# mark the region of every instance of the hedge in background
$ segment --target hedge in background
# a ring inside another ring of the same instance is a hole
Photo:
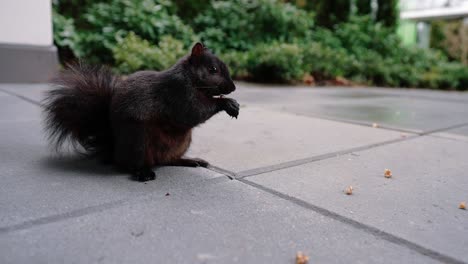
[[[124,74],[143,69],[163,70],[173,64],[179,57],[183,56],[193,42],[200,39],[229,65],[233,76],[256,81],[298,83],[311,74],[318,82],[343,78],[362,84],[402,87],[425,87],[437,89],[468,89],[468,68],[459,63],[451,62],[441,52],[404,47],[392,26],[377,22],[369,16],[347,16],[346,21],[335,24],[330,28],[314,26],[314,15],[292,4],[277,0],[248,0],[216,1],[202,0],[203,8],[197,5],[197,1],[139,0],[102,0],[97,2],[85,0],[73,0],[69,3],[84,2],[83,14],[76,16],[68,4],[55,6],[54,23],[54,41],[59,48],[62,61],[72,57],[84,58],[92,63],[102,63],[114,66],[117,71]],[[359,0],[358,4],[366,5],[369,1]],[[63,14],[56,11],[64,10]],[[189,10],[182,9],[191,6]],[[179,14],[187,17],[181,18]]]
[[[310,13],[300,9],[291,4],[285,3],[281,3],[275,0],[233,0],[229,1],[213,1],[195,18],[194,27],[199,36],[209,48],[218,53],[233,50],[245,51],[250,49],[260,43],[267,43],[275,41],[286,42],[290,42],[297,38],[305,38],[310,35],[313,25],[313,19]]]
[[[131,31],[124,39],[120,40],[116,47],[112,51],[116,69],[120,72],[126,74],[132,73],[139,70],[151,69],[159,71],[166,69],[176,63],[178,59],[185,55],[186,53],[183,43],[169,36],[163,36],[157,46],[151,45],[148,41],[141,38]]]
[[[116,46],[123,39],[131,32],[154,44],[158,43],[164,35],[169,35],[183,42],[186,47],[190,46],[195,39],[195,35],[191,27],[185,24],[175,13],[176,8],[171,1],[163,0],[108,0],[88,5],[79,22],[71,20],[67,21],[70,27],[80,24],[79,29],[74,34],[73,44],[66,44],[79,57],[85,57],[93,63],[101,63],[112,64],[114,63],[112,51]],[[54,20],[54,27],[57,29],[64,28],[60,20]],[[58,43],[67,40],[59,35],[56,41]]]

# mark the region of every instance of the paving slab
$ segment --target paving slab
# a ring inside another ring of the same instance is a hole
[[[39,102],[47,85],[0,85],[0,237],[0,263],[169,263],[294,263],[295,251],[305,251],[315,263],[420,263],[468,261],[463,249],[468,248],[467,215],[457,208],[460,201],[466,200],[467,181],[465,176],[467,144],[464,127],[438,133],[433,135],[378,147],[374,145],[402,138],[400,132],[336,122],[321,118],[344,119],[370,124],[369,117],[375,115],[386,120],[388,126],[404,124],[403,130],[419,131],[455,124],[465,116],[465,94],[413,92],[408,96],[398,90],[389,91],[360,88],[317,89],[312,96],[309,90],[300,88],[284,89],[239,89],[234,95],[242,105],[240,120],[231,120],[223,112],[195,130],[191,155],[201,157],[222,168],[236,172],[274,166],[284,162],[328,154],[335,155],[344,150],[360,149],[373,145],[372,149],[291,168],[241,179],[242,183],[215,172],[199,168],[166,167],[156,169],[157,180],[145,184],[129,180],[128,175],[117,172],[112,168],[73,156],[56,157],[51,154],[42,132]],[[389,120],[395,109],[375,110],[381,104],[395,104],[409,113],[416,113],[414,119],[399,118],[393,125]],[[356,187],[354,196],[346,196],[341,192],[348,184]],[[394,171],[394,179],[383,179],[382,172],[387,166]],[[437,114],[436,110],[444,110],[447,114]],[[434,110],[427,109],[434,103]]]
[[[265,94],[275,92],[288,96],[296,97],[299,95],[306,96],[307,99],[319,97],[344,98],[358,98],[381,97],[392,97],[415,98],[423,100],[448,101],[455,102],[468,102],[468,91],[461,92],[459,91],[446,91],[423,89],[394,88],[376,87],[352,86],[353,87],[333,86],[301,86],[260,84],[243,82],[236,82],[237,87],[242,94],[248,90],[252,95],[259,94],[265,96]],[[250,96],[246,99],[252,99]]]
[[[249,181],[328,210],[348,218],[398,236],[433,250],[463,261],[468,262],[466,251],[468,247],[468,211],[459,209],[459,202],[468,201],[468,178],[466,174],[468,167],[466,160],[468,153],[468,142],[425,136],[321,161],[246,178]],[[389,179],[382,176],[385,168],[391,169],[393,177]],[[353,195],[347,195],[342,191],[349,186],[354,186]]]
[[[5,121],[32,120],[37,120],[41,119],[41,115],[40,108],[38,106],[25,101],[14,96],[7,95],[0,92],[0,123]]]
[[[0,93],[6,93],[26,98],[37,103],[41,102],[44,96],[45,91],[47,91],[51,87],[47,84],[0,84]]]
[[[302,208],[289,202],[236,181],[173,191],[170,196],[149,196],[137,202],[74,218],[61,220],[7,233],[0,234],[0,262],[5,264],[14,263],[211,263],[294,263],[294,257],[297,251],[303,251],[311,257],[311,263],[435,263],[438,262],[398,244],[391,243],[378,237]]]
[[[325,103],[311,107],[307,105],[297,105],[285,106],[282,110],[307,115],[312,114],[313,116],[317,115],[325,117],[364,122],[370,124],[376,123],[387,127],[412,131],[425,132],[449,127],[456,125],[468,123],[468,108],[466,104],[449,102],[431,102],[410,98],[395,98],[375,98],[359,99],[359,101],[347,101],[339,103],[335,102],[331,103]]]
[[[242,108],[238,119],[231,119],[224,113],[220,113],[195,130],[192,146],[188,155],[200,157],[207,160],[217,166],[236,172],[272,165],[280,163],[344,150],[401,138],[401,133],[326,120],[301,116],[247,106]]]
[[[197,168],[168,167],[155,169],[158,179],[144,184],[130,180],[128,175],[116,172],[111,166],[106,166],[73,155],[57,156],[48,148],[38,121],[25,121],[23,122],[6,122],[0,123],[0,150],[1,164],[0,178],[1,182],[0,189],[0,229],[23,224],[36,219],[57,214],[64,214],[71,211],[116,202],[151,192],[162,196],[176,188],[184,188],[219,177],[227,179],[227,177],[205,169]]]
[[[450,130],[446,131],[449,133],[451,133],[467,136],[468,138],[468,125],[466,126],[465,126],[457,128]]]
[[[450,138],[455,140],[468,141],[468,125],[464,126],[448,130],[441,132],[435,133],[432,135],[446,138]]]
[[[403,89],[367,87],[322,87],[268,86],[257,84],[237,82],[238,90],[231,95],[243,105],[257,105],[287,112],[309,116],[315,116],[361,123],[369,125],[376,123],[389,128],[406,130],[412,132],[425,132],[468,122],[468,92],[447,92],[418,89]],[[44,92],[51,88],[46,84],[29,85],[13,84],[0,84],[0,90],[23,97],[39,103],[43,98]]]
[[[458,97],[463,99],[452,98],[456,95],[448,97],[439,96],[428,91],[422,92],[415,92],[410,96],[405,96],[405,91],[400,91],[391,93],[387,91],[380,92],[375,88],[295,88],[291,89],[283,88],[251,88],[249,84],[245,86],[241,85],[235,95],[241,104],[258,106],[309,116],[315,116],[340,120],[346,120],[371,125],[375,123],[391,128],[420,132],[425,132],[461,124],[468,123],[468,102],[466,94],[462,93]],[[428,94],[425,98],[423,94]]]

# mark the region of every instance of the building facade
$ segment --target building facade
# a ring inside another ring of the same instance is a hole
[[[57,50],[53,43],[52,16],[52,8],[50,0],[0,0],[0,82],[4,83],[11,82],[43,82],[48,80],[58,68]]]

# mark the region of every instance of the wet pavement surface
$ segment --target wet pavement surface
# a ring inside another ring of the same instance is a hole
[[[468,202],[468,93],[379,88],[305,87],[277,87],[238,82],[238,90],[232,95],[241,105],[239,119],[235,121],[222,112],[194,130],[193,143],[188,154],[208,160],[213,165],[209,169],[173,167],[154,168],[158,179],[145,183],[135,182],[112,168],[74,155],[56,156],[49,148],[42,129],[41,100],[47,85],[0,84],[0,93],[0,263],[293,263],[297,250],[309,255],[310,263],[468,263],[468,211],[459,209],[460,201]],[[382,175],[387,168],[392,170],[393,177],[387,179]],[[353,185],[353,195],[345,195],[344,189]]]

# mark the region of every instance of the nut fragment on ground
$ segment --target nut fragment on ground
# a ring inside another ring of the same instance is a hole
[[[351,195],[353,192],[353,188],[354,187],[350,186],[345,189],[345,192],[347,195]]]
[[[309,259],[309,257],[301,252],[299,252],[301,251],[297,252],[296,257],[296,264],[307,264]]]
[[[392,173],[389,169],[385,169],[384,174],[385,177],[387,178],[391,178],[392,177]]]
[[[459,205],[459,209],[467,210],[466,209],[466,202],[461,202]]]

